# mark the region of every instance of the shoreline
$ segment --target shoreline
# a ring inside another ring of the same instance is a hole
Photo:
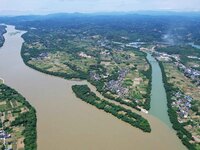
[[[163,80],[164,85],[165,85],[164,87],[166,91],[167,97],[167,102],[168,114],[170,121],[172,125],[172,127],[176,133],[177,137],[181,140],[182,144],[187,147],[187,148],[191,150],[195,150],[196,149],[194,145],[190,143],[189,137],[187,136],[190,136],[190,133],[183,127],[181,125],[178,121],[176,113],[173,109],[172,106],[172,102],[171,97],[172,99],[171,91],[173,91],[173,87],[168,83],[168,80],[166,74],[165,69],[162,62],[160,61],[158,61],[158,63],[161,69]],[[187,138],[183,137],[186,136]],[[184,133],[181,133],[182,132]]]
[[[149,53],[146,54],[148,54],[147,58],[153,69],[152,68],[152,72],[151,97],[151,108],[149,112],[152,115],[156,117],[160,120],[164,122],[168,127],[172,129],[172,125],[169,118],[167,104],[167,98],[166,91],[164,87],[165,86],[163,80],[162,72],[157,60]],[[152,61],[156,61],[154,62],[152,64]]]
[[[34,107],[28,102],[26,98],[17,91],[9,86],[4,84],[0,84],[0,88],[2,92],[1,94],[1,98],[3,98],[4,96],[5,99],[0,99],[7,102],[15,101],[16,102],[21,103],[21,105],[14,105],[10,106],[12,111],[11,115],[12,113],[13,115],[15,110],[17,114],[19,115],[14,119],[16,120],[12,120],[10,125],[7,126],[2,122],[3,127],[2,125],[3,130],[9,133],[12,135],[8,140],[6,138],[6,144],[3,145],[7,147],[10,144],[7,144],[10,139],[12,141],[11,144],[13,148],[15,144],[13,143],[20,140],[18,139],[23,138],[24,138],[23,142],[24,146],[24,149],[31,149],[36,150],[37,148],[37,142],[36,144],[37,138],[37,129],[36,124],[37,120],[36,111]],[[20,138],[18,136],[16,139],[15,135],[17,134],[17,131],[14,130],[10,131],[6,131],[8,129],[10,130],[15,128],[18,126],[23,126],[24,130],[23,128],[22,133],[20,133]],[[20,113],[16,110],[19,106],[20,108],[22,106],[24,110],[25,109],[27,108],[28,110],[23,112],[21,108]],[[2,111],[7,114],[10,110],[6,108]],[[9,99],[7,99],[5,98],[9,97]]]
[[[136,149],[154,149],[158,148],[164,150],[170,148],[183,149],[182,144],[179,144],[179,140],[168,128],[165,124],[153,116],[144,114],[150,122],[152,126],[152,132],[148,135],[137,129],[133,128],[116,118],[106,115],[99,110],[88,105],[76,98],[74,94],[71,90],[71,85],[75,84],[75,81],[69,80],[51,75],[46,74],[29,67],[23,63],[19,52],[14,51],[18,58],[14,55],[13,59],[23,66],[19,70],[22,76],[14,76],[14,73],[9,76],[4,76],[9,85],[15,88],[22,93],[37,110],[38,118],[38,126],[37,130],[39,135],[37,140],[38,144],[38,149],[61,149],[65,145],[72,149],[94,149],[98,150],[103,149],[131,149],[134,145]],[[11,69],[13,73],[16,68],[12,68],[15,63],[14,61],[10,68],[5,68],[8,73]],[[161,139],[167,142],[160,144]],[[55,122],[62,122],[62,124],[55,124]],[[6,65],[1,62],[2,68]],[[145,145],[142,142],[143,140],[147,141]],[[4,62],[4,56],[0,61]],[[55,134],[60,136],[55,138]],[[85,136],[89,136],[86,141]],[[59,107],[55,110],[55,106]],[[23,82],[27,84],[20,84]],[[106,142],[109,141],[109,144]],[[5,59],[5,61],[9,61]]]

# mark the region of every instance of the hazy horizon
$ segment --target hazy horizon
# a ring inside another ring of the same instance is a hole
[[[149,11],[165,11],[186,12],[200,12],[200,1],[198,0],[170,0],[166,1],[158,0],[94,0],[45,0],[41,1],[37,0],[32,0],[24,1],[23,3],[19,0],[0,0],[1,5],[0,6],[0,14],[1,16],[6,15],[19,15],[42,14],[40,15],[55,13],[76,13],[74,12],[84,13],[117,12],[126,12]]]

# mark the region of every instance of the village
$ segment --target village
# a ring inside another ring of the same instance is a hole
[[[16,100],[19,98],[14,92],[13,94],[15,94],[13,97],[10,95],[9,94],[11,94],[10,91],[6,91],[8,92],[6,95],[6,92],[3,86],[5,85],[1,84],[0,85],[0,143],[2,149],[7,150],[20,149],[24,149],[24,139],[23,132],[25,128],[23,125],[24,124],[16,125],[15,126],[17,120],[20,115],[25,113],[29,111],[29,109],[20,102]]]
[[[118,102],[137,109],[138,108],[143,112],[148,113],[150,106],[150,100],[147,101],[150,96],[150,91],[149,84],[151,77],[149,71],[150,67],[146,59],[146,53],[151,49],[153,54],[158,61],[162,61],[167,63],[171,63],[176,67],[175,70],[179,70],[183,75],[194,82],[195,80],[195,85],[198,86],[199,78],[199,71],[187,66],[182,63],[179,55],[175,54],[169,54],[161,52],[157,52],[155,49],[155,45],[164,44],[166,43],[157,43],[148,45],[148,43],[142,42],[139,39],[135,41],[129,41],[128,37],[120,37],[117,39],[110,39],[99,34],[91,35],[88,32],[82,33],[81,32],[76,34],[70,34],[65,38],[67,39],[66,44],[59,45],[61,39],[55,39],[55,43],[47,42],[51,45],[43,46],[44,42],[38,41],[38,45],[42,45],[40,47],[36,47],[38,50],[38,54],[34,55],[28,54],[24,57],[35,56],[31,59],[27,59],[30,64],[41,70],[55,73],[59,76],[62,72],[62,77],[67,78],[68,76],[73,77],[82,77],[94,85],[97,89],[104,97]],[[187,123],[189,119],[198,124],[197,120],[191,117],[199,117],[192,111],[194,99],[190,93],[179,94],[175,92],[173,104],[172,104],[176,111],[180,124]],[[194,130],[190,133],[197,133],[197,125],[194,128],[186,130]],[[171,77],[173,79],[178,78],[177,73]],[[48,47],[56,47],[57,51],[56,52]],[[193,134],[193,135],[198,142],[198,135]],[[31,47],[35,45],[31,43],[26,47]],[[184,65],[185,69],[182,70],[179,66]],[[185,125],[185,129],[189,127]],[[180,88],[180,93],[183,91]],[[45,49],[41,48],[45,46]]]
[[[102,90],[116,98],[121,98],[128,103],[136,102],[142,108],[148,94],[147,90],[149,79],[142,73],[149,69],[149,65],[147,62],[145,53],[140,51],[139,48],[146,43],[139,40],[133,41],[134,42],[129,41],[128,37],[120,37],[119,41],[107,38],[97,34],[98,35],[91,35],[85,31],[84,33],[74,34],[67,34],[67,37],[73,38],[68,41],[68,48],[76,49],[76,51],[70,51],[66,50],[54,52],[45,50],[49,47],[44,44],[48,43],[37,41],[41,39],[36,39],[37,42],[24,45],[25,54],[24,57],[29,57],[31,52],[31,48],[35,48],[39,49],[38,54],[30,58],[28,63],[40,69],[43,69],[49,72],[59,73],[60,72],[64,73],[70,76],[78,73],[83,74],[87,74],[91,81],[101,82],[105,85],[102,88]],[[55,43],[59,43],[60,39],[56,39]],[[104,71],[96,71],[102,68],[104,68]],[[96,68],[91,69],[91,66],[96,66]],[[118,77],[116,79],[113,75]],[[69,44],[74,43],[71,45]]]
[[[161,62],[163,62],[165,70],[166,73],[168,78],[168,82],[174,85],[177,89],[174,93],[173,93],[171,106],[175,111],[177,115],[178,122],[182,125],[183,125],[185,129],[191,133],[193,139],[190,143],[200,143],[199,122],[200,118],[199,113],[199,93],[200,71],[197,70],[193,68],[188,67],[182,63],[181,62],[179,55],[170,55],[165,53],[157,52],[153,52],[154,57]]]
[[[12,110],[6,111],[1,109],[0,117],[1,115],[1,121],[0,136],[0,140],[2,144],[5,149],[6,150],[11,150],[15,148],[22,148],[24,147],[23,140],[24,139],[22,135],[23,129],[23,127],[21,127],[13,126],[12,123],[16,118],[18,115],[18,113],[22,113],[27,111],[26,108],[21,107],[22,112],[18,111],[10,111]],[[8,105],[8,104],[1,102],[0,107],[5,107],[2,105]],[[14,107],[10,106],[13,107],[10,109],[14,109],[16,107],[12,106]]]
[[[168,62],[169,61],[174,63],[175,65],[184,75],[192,80],[192,82],[196,84],[196,86],[200,86],[200,71],[190,67],[188,67],[182,63],[181,64],[180,57],[177,55],[170,55],[165,53],[157,52],[153,52],[153,55],[160,61],[164,61]],[[173,61],[174,60],[176,61]]]
[[[186,95],[179,91],[180,92],[175,93],[173,99],[172,107],[176,110],[178,117],[178,119],[179,123],[184,124],[186,130],[188,130],[192,135],[193,139],[196,143],[200,143],[200,135],[196,130],[200,129],[199,128],[199,119],[198,115],[195,115],[194,111],[195,111],[192,105],[193,102],[194,104],[194,101],[192,97],[188,95]]]
[[[111,80],[106,84],[106,88],[112,92],[113,92],[120,96],[121,97],[122,97],[127,94],[129,90],[128,88],[124,88],[122,85],[123,81],[128,73],[130,71],[127,69],[123,69],[119,70],[119,71],[117,80]]]
[[[176,108],[177,109],[177,113],[179,117],[179,122],[182,123],[183,121],[183,119],[187,119],[189,115],[189,112],[191,108],[191,103],[193,99],[193,98],[187,95],[185,95],[179,91],[180,92],[175,93],[174,98],[174,103],[173,101],[172,106]]]
[[[179,62],[177,62],[175,63],[179,70],[183,72],[185,76],[189,78],[198,86],[200,86],[200,71],[193,69],[189,67],[187,67],[181,63]]]
[[[7,131],[1,130],[0,131],[0,139],[2,144],[0,145],[3,145],[4,149],[5,150],[12,150],[13,149],[12,144],[12,142],[6,142],[9,141],[12,137],[10,136],[12,135],[5,132]]]

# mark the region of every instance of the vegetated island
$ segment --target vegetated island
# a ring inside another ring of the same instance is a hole
[[[149,124],[148,121],[141,116],[135,113],[134,113],[130,110],[123,107],[109,102],[105,100],[101,99],[93,92],[90,89],[87,85],[73,85],[72,88],[77,97],[86,102],[92,105],[93,105],[99,109],[103,110],[106,112],[111,114],[121,120],[128,123],[133,126],[138,128],[145,132],[151,132],[151,129]]]
[[[23,35],[24,42],[22,48],[21,53],[24,63],[28,66],[41,72],[67,79],[81,79],[86,80],[95,86],[98,92],[99,92],[106,98],[118,102],[121,106],[126,105],[140,111],[147,113],[150,108],[151,77],[151,67],[146,58],[146,53],[139,50],[139,47],[146,43],[142,42],[132,42],[128,34],[124,37],[122,33],[116,40],[115,36],[109,36],[112,35],[117,35],[116,30],[120,33],[124,32],[117,29],[110,28],[110,34],[106,35],[99,31],[99,23],[94,20],[95,25],[91,25],[85,17],[83,17],[79,20],[84,24],[76,27],[76,22],[61,19],[60,24],[55,24],[54,20],[34,20],[30,25],[29,22],[23,22],[16,25],[17,29],[29,31]],[[92,28],[90,27],[95,28],[91,31],[87,29]]]
[[[5,149],[20,149],[31,150],[35,150],[37,149],[37,145],[36,141],[37,137],[36,126],[37,119],[36,116],[36,112],[34,108],[27,102],[25,98],[16,91],[7,86],[3,84],[0,84],[0,148],[4,150]]]
[[[147,55],[139,50],[139,46],[145,44],[144,42],[139,42],[140,40],[128,34],[123,32],[123,27],[117,28],[112,28],[113,24],[112,21],[108,23],[108,28],[104,29],[105,25],[99,22],[99,18],[102,22],[104,20],[100,17],[88,17],[84,16],[79,18],[73,17],[76,19],[67,19],[59,18],[59,24],[55,23],[54,18],[50,19],[46,19],[38,21],[37,19],[30,22],[22,22],[21,24],[17,24],[17,28],[28,31],[23,37],[25,41],[22,47],[21,55],[26,65],[32,68],[45,73],[69,79],[83,79],[88,81],[95,86],[98,91],[105,97],[114,101],[116,101],[139,110],[143,109],[150,110],[151,73],[151,67],[145,57]],[[77,27],[77,18],[79,23]],[[107,34],[104,33],[108,30]]]
[[[43,43],[49,42],[53,42],[47,38],[49,36],[48,34],[42,35],[46,37],[42,39],[34,39],[37,34],[32,35],[32,33],[28,33],[24,35],[25,42],[22,48],[22,57],[25,63],[32,68],[45,73],[69,79],[77,78],[86,80],[93,84],[102,95],[107,98],[137,109],[140,110],[140,107],[149,110],[150,108],[151,75],[151,67],[148,63],[146,59],[146,54],[138,50],[139,49],[130,48],[126,50],[122,50],[119,45],[111,47],[109,50],[106,47],[97,45],[91,45],[91,43],[96,43],[97,41],[101,41],[102,37],[98,39],[93,39],[93,36],[86,36],[87,40],[83,41],[81,37],[80,39],[75,38],[67,42],[73,42],[73,45],[66,43],[60,46],[59,45],[59,50],[46,47]],[[44,45],[39,47],[34,44],[35,42],[40,45]],[[108,45],[114,42],[112,41],[107,41]],[[65,40],[65,38],[61,38],[60,41]],[[106,42],[103,39],[102,43]],[[32,37],[30,43],[30,36]],[[84,44],[84,47],[80,46]]]

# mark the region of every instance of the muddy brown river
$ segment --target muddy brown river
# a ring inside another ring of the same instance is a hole
[[[36,109],[38,121],[37,124],[37,130],[38,136],[37,141],[39,150],[123,150],[177,150],[182,150],[186,149],[176,135],[175,132],[164,123],[152,115],[148,114],[141,114],[148,119],[152,128],[152,133],[145,133],[138,129],[133,127],[110,115],[76,98],[72,91],[71,86],[75,84],[87,84],[87,81],[70,81],[44,74],[34,70],[28,67],[24,64],[20,55],[20,52],[23,41],[21,36],[24,32],[20,32],[16,33],[14,26],[7,26],[7,32],[5,35],[5,44],[0,50],[0,77],[4,79],[5,83],[20,92],[32,105]]]

